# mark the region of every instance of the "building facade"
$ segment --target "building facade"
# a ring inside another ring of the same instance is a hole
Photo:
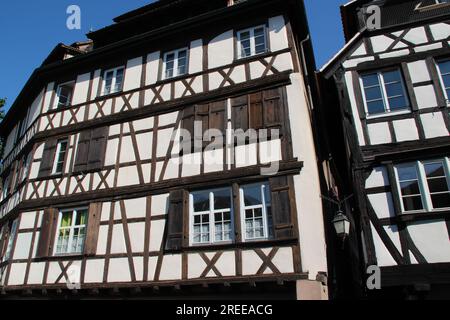
[[[0,127],[6,145],[1,175],[3,184],[0,208],[1,242],[0,285],[2,297],[68,298],[125,297],[202,297],[327,299],[327,263],[320,176],[312,126],[312,82],[314,63],[303,1],[257,0],[240,1],[162,0],[115,18],[113,25],[88,34],[89,41],[57,46],[30,78]]]
[[[328,129],[329,140],[337,146],[334,151],[334,161],[346,183],[345,189],[355,197],[347,204],[354,209],[348,211],[353,221],[352,240],[358,242],[360,249],[349,257],[361,265],[363,275],[369,266],[378,266],[381,270],[381,291],[365,291],[369,296],[405,298],[435,298],[450,297],[450,161],[449,117],[450,59],[450,4],[446,1],[403,1],[387,0],[383,1],[353,1],[341,7],[346,45],[320,72],[318,78],[321,83],[322,110]],[[367,275],[359,281],[364,288]],[[340,119],[340,124],[333,121],[334,115]]]

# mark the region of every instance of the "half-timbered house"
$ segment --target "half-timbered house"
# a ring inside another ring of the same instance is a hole
[[[39,68],[34,72],[1,124],[0,131],[6,143],[1,174],[3,186],[0,208],[1,242],[0,283],[1,297],[92,298],[107,296],[128,297],[232,297],[327,299],[327,262],[320,185],[312,126],[311,79],[314,63],[303,1],[251,0],[246,1],[208,0],[161,0],[115,18],[114,24],[88,34],[89,41],[57,46]]]
[[[341,7],[346,45],[320,72],[322,106],[321,111],[326,121],[335,161],[342,175],[348,182],[346,194],[353,193],[352,235],[352,239],[359,242],[361,250],[353,252],[352,258],[361,260],[364,274],[369,266],[381,267],[381,295],[395,297],[450,297],[450,161],[449,117],[450,55],[450,5],[447,1],[423,0],[387,1],[353,1]],[[371,269],[370,276],[377,269]],[[344,143],[339,143],[341,135]],[[377,282],[371,277],[372,284]]]

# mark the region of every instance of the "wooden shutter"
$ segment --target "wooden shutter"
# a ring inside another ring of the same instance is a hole
[[[205,132],[209,129],[209,123],[210,125],[209,118],[209,113],[210,107],[209,109],[209,104],[204,104],[200,105],[196,105],[195,110],[195,120],[201,122],[202,124],[202,131],[194,132],[194,138],[199,146],[198,141],[202,141],[204,147],[209,144],[208,141],[203,141],[203,136]]]
[[[263,103],[263,107],[264,127],[266,128],[281,127],[282,117],[281,118],[282,110],[283,105],[281,87],[276,89],[272,89],[264,91]]]
[[[263,128],[264,125],[263,120],[263,92],[259,92],[257,93],[250,94],[249,100],[250,104],[249,109],[249,122],[250,128],[255,129],[259,129]]]
[[[291,213],[290,199],[289,194],[288,177],[284,176],[285,177],[275,177],[270,179],[270,184],[272,199],[272,210],[274,229],[274,235],[276,239],[288,239],[294,237],[294,230],[292,222]]]
[[[217,129],[221,131],[224,135],[225,134],[226,124],[227,123],[226,118],[226,100],[222,100],[224,101],[219,101],[211,103],[210,106],[210,111],[209,128]]]
[[[38,246],[37,251],[37,257],[41,258],[50,256],[52,254],[53,250],[54,241],[56,236],[57,222],[59,213],[57,209],[53,208],[49,208],[44,210],[44,215],[42,221],[40,234]]]
[[[247,131],[249,127],[248,116],[248,95],[238,97],[234,98],[231,99],[232,115],[232,125],[234,130],[241,129],[245,131]]]
[[[167,236],[166,250],[178,250],[182,248],[184,239],[183,231],[184,227],[184,218],[185,210],[187,210],[187,192],[183,190],[177,190],[170,192],[169,201]]]
[[[87,130],[82,132],[81,131],[78,142],[77,153],[74,167],[74,171],[77,172],[85,171],[87,168],[89,152],[89,148],[91,137],[92,132],[91,130]]]
[[[184,154],[185,153],[189,153],[193,151],[194,132],[195,112],[195,106],[191,106],[184,109],[182,123],[182,128],[189,132],[190,136],[190,138],[186,137],[181,141]]]
[[[49,139],[45,144],[43,154],[41,161],[38,177],[47,177],[51,175],[53,168],[54,161],[57,144],[57,140],[55,139]]]
[[[97,128],[92,130],[90,143],[89,145],[89,149],[87,165],[86,170],[99,170],[103,167],[106,150],[107,140],[109,131],[109,127],[103,127]]]
[[[91,255],[89,256],[95,255],[97,250],[98,236],[101,217],[102,203],[92,203],[89,207],[89,211],[87,223],[88,223],[87,228],[85,243],[84,251],[85,255]]]

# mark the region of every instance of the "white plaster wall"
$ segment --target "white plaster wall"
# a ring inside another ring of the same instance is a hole
[[[15,263],[11,265],[9,278],[8,283],[8,285],[12,286],[17,285],[22,285],[24,282],[24,278],[25,276],[27,263]]]
[[[417,127],[414,119],[405,119],[403,120],[393,121],[393,123],[396,139],[399,142],[415,140],[418,140],[419,138]]]
[[[102,283],[103,281],[104,259],[97,259],[95,260],[87,260],[86,262],[86,266],[84,279],[85,283]]]
[[[272,52],[284,49],[289,47],[286,24],[283,15],[273,17],[268,19],[269,30],[270,48]]]
[[[233,30],[229,30],[219,35],[213,39],[211,41],[208,45],[208,68],[214,68],[226,65],[232,63],[234,59],[234,43]]]
[[[154,216],[163,215],[167,213],[168,203],[169,194],[162,194],[160,195],[152,196],[151,211],[151,215]]]
[[[13,258],[16,259],[28,259],[29,254],[31,245],[32,237],[33,232],[28,232],[30,233],[19,233],[17,236],[17,240],[14,252],[14,254]]]
[[[409,224],[407,228],[414,243],[425,258],[428,263],[435,263],[450,262],[450,242],[445,220],[436,220],[438,221],[420,222]]]
[[[432,138],[444,136],[448,136],[448,131],[445,125],[444,119],[443,118],[442,113],[438,112],[434,113],[431,113],[423,114],[420,116],[423,126],[425,133],[425,137],[429,139],[430,138]]]
[[[198,39],[191,42],[190,46],[189,55],[189,72],[190,74],[200,72],[203,70],[203,44],[202,39]]]
[[[141,83],[141,77],[142,73],[143,63],[142,57],[138,57],[133,59],[128,60],[126,68],[124,83],[123,87],[123,91],[126,91],[134,89],[139,88]]]
[[[436,107],[437,106],[437,102],[436,95],[433,85],[428,85],[424,86],[415,87],[414,90],[419,110],[420,109]]]
[[[45,94],[44,99],[45,99],[43,109],[43,113],[44,113],[52,109],[54,107],[49,104],[51,104],[51,100],[55,84],[56,83],[52,82],[47,85]]]
[[[367,178],[365,186],[367,189],[370,188],[385,186],[389,185],[389,180],[387,171],[386,167],[374,167],[372,170],[371,175]]]
[[[419,27],[411,29],[405,36],[404,39],[415,44],[422,44],[428,42],[425,31],[424,27]]]
[[[438,24],[434,24],[430,25],[431,32],[433,36],[434,40],[443,40],[448,38],[449,36],[450,38],[450,27],[448,24],[444,23],[436,23]]]
[[[156,83],[158,79],[158,74],[160,59],[161,52],[160,51],[156,51],[156,52],[149,53],[147,57],[146,72],[146,85],[150,85]]]
[[[75,105],[80,104],[86,102],[88,93],[91,74],[90,73],[86,73],[78,76],[76,82],[74,90],[72,104]]]
[[[32,104],[30,108],[27,127],[31,126],[32,123],[36,120],[39,115],[41,111],[42,101],[44,95],[44,91],[43,89],[35,99]]]
[[[294,177],[294,181],[300,236],[301,255],[303,271],[308,272],[311,280],[315,280],[318,272],[327,272],[326,248],[324,231],[322,202],[320,197],[321,191],[317,166],[315,148],[308,108],[306,101],[306,97],[305,90],[301,74],[296,73],[291,75],[292,85],[287,86],[287,97],[289,109],[289,116],[292,135],[292,141],[296,142],[293,146],[293,156],[304,162],[304,166],[300,174]]]
[[[427,65],[425,60],[419,60],[407,64],[408,68],[411,78],[412,83],[416,83],[430,80],[430,75],[428,70]]]
[[[177,254],[178,255],[166,255],[164,256],[160,275],[160,280],[164,281],[165,280],[176,280],[181,279],[181,255]]]
[[[44,262],[41,262],[37,263],[32,263],[30,266],[30,270],[29,274],[28,283],[30,285],[37,284],[41,284],[43,283],[43,279],[45,268],[46,263]]]
[[[90,96],[89,99],[92,100],[96,98],[98,94],[98,88],[100,83],[101,73],[101,69],[96,69],[93,76],[92,87],[92,91]]]
[[[371,144],[373,145],[380,144],[388,143],[392,142],[392,139],[390,134],[389,127],[387,122],[383,122],[379,123],[375,123],[367,125]]]
[[[292,273],[294,272],[294,268],[293,253],[292,248],[280,248],[276,255],[275,256],[272,261],[281,273]]]
[[[376,214],[379,219],[393,217],[395,216],[395,212],[392,195],[389,191],[388,193],[370,194],[368,196],[370,202]]]
[[[109,267],[107,281],[110,282],[118,282],[116,283],[125,282],[130,282],[131,280],[130,268],[129,267],[128,258],[113,258],[115,259],[110,259],[109,263]]]
[[[394,40],[383,35],[378,35],[380,36],[375,36],[370,38],[374,52],[376,53],[385,51],[394,41]]]
[[[355,99],[355,89],[353,88],[352,73],[350,72],[346,72],[344,77],[345,77],[346,86],[348,91],[348,95],[349,97],[354,121],[353,122],[357,132],[358,139],[360,146],[364,146],[366,145],[366,141],[365,141],[362,127],[361,122],[359,118],[359,114],[357,106],[357,103]]]
[[[378,266],[393,266],[397,265],[395,261],[385,246],[383,242],[379,236],[376,230],[371,223],[371,226],[376,255]]]

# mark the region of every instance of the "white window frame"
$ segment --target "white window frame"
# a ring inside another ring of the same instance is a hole
[[[65,209],[59,210],[58,218],[57,229],[54,242],[55,243],[53,251],[53,256],[59,256],[78,255],[83,254],[87,235],[88,225],[89,211],[88,207],[78,207],[80,208],[69,209]],[[86,218],[84,226],[85,230],[85,237],[83,241],[83,246],[81,252],[57,252],[58,248],[58,240],[61,227],[61,222],[63,214],[67,212],[72,212],[72,223],[70,227],[69,236],[69,241],[67,247],[69,250],[72,246],[72,244],[74,237],[74,229],[84,225],[75,225],[77,217],[79,211],[86,211]]]
[[[448,107],[450,104],[450,98],[447,93],[447,92],[443,78],[442,72],[440,68],[439,63],[446,61],[449,61],[450,63],[450,58],[446,58],[448,59],[443,59],[436,61],[435,62],[435,66],[438,72],[440,84],[445,98],[446,98],[446,103]]]
[[[163,60],[162,80],[170,79],[185,75],[189,73],[189,48],[187,47],[186,47],[174,50],[164,53]],[[178,73],[179,54],[183,51],[186,51],[186,68],[185,73],[181,74]],[[167,66],[167,56],[172,54],[174,54],[174,61],[173,74],[170,78],[166,76]]]
[[[189,235],[189,240],[190,246],[202,246],[214,244],[224,244],[233,243],[235,239],[234,216],[232,187],[226,187],[224,188],[220,188],[196,191],[189,194],[189,226],[190,230]],[[226,189],[230,194],[230,208],[231,230],[231,240],[215,240],[215,213],[224,211],[224,209],[214,210],[214,191],[221,191]],[[194,242],[194,216],[199,215],[203,215],[207,213],[209,213],[209,242]],[[209,211],[199,212],[194,212],[194,195],[198,193],[203,194],[209,192],[209,202],[210,204]]]
[[[64,172],[65,168],[65,161],[69,146],[69,139],[67,138],[63,139],[58,140],[57,145],[57,147],[54,160],[52,171],[52,175],[61,174]],[[62,171],[61,172],[57,172],[57,167],[59,162],[62,162],[60,161],[61,151],[61,144],[65,142],[66,144],[66,149],[64,153],[64,158],[62,159],[63,165]]]
[[[408,163],[400,164],[394,167],[397,189],[399,193],[400,202],[402,214],[411,214],[425,212],[431,212],[448,211],[450,207],[442,208],[434,208],[432,202],[430,191],[428,186],[427,179],[424,167],[425,164],[430,163],[442,162],[444,167],[444,171],[446,175],[448,187],[450,191],[450,161],[448,156],[443,158],[431,159],[432,160],[417,161]],[[421,210],[417,210],[405,211],[401,189],[398,171],[398,167],[403,165],[414,165],[417,172],[419,188],[421,195],[422,203],[424,208]]]
[[[269,227],[267,209],[268,205],[265,198],[265,188],[269,188],[270,192],[270,187],[268,183],[255,183],[253,184],[249,184],[240,186],[239,193],[240,191],[241,222],[241,226],[242,240],[245,242],[251,242],[271,239],[269,233]],[[262,208],[263,227],[264,235],[263,237],[247,239],[246,226],[246,209],[255,209],[257,208]],[[260,188],[262,203],[261,205],[245,206],[244,191],[244,187],[251,187],[254,186],[260,186]],[[272,207],[272,204],[269,205]]]
[[[54,104],[53,109],[57,109],[63,107],[67,107],[71,105],[73,98],[75,86],[75,81],[67,81],[69,82],[62,83],[58,85],[56,92],[56,100]],[[73,84],[73,88],[70,96],[68,100],[68,104],[60,107],[59,102],[59,100],[61,92],[61,88],[64,86],[69,85],[69,84]]]
[[[364,105],[364,110],[366,114],[366,118],[369,119],[377,118],[396,115],[411,113],[411,107],[408,92],[406,89],[405,82],[402,71],[398,68],[389,68],[360,74],[359,79],[361,91],[362,96]],[[398,71],[400,72],[402,88],[403,90],[407,106],[404,110],[399,110],[391,111],[389,103],[388,95],[387,95],[385,82],[382,73],[390,71]],[[376,114],[371,114],[369,113],[367,101],[363,79],[364,76],[370,74],[374,74],[376,73],[379,80],[383,102],[385,108],[385,112]]]
[[[269,52],[269,45],[268,40],[267,29],[266,25],[259,25],[257,26],[241,30],[240,29],[237,33],[237,55],[238,59],[242,59],[263,54]],[[255,30],[263,27],[264,41],[265,48],[264,52],[256,54],[255,34]],[[249,32],[250,34],[250,48],[251,52],[249,56],[243,56],[242,54],[241,41],[241,35],[245,32]]]
[[[125,79],[125,67],[123,66],[122,66],[110,69],[104,71],[102,81],[102,87],[101,96],[105,96],[120,92],[123,90],[123,87]],[[106,75],[111,72],[113,72],[113,73],[110,92],[106,92]],[[120,89],[115,90],[117,79],[117,75],[119,70],[123,70],[123,75],[121,84]]]
[[[18,228],[18,219],[17,219],[13,221],[11,225],[11,229],[9,231],[8,240],[6,246],[5,255],[4,253],[3,261],[7,261],[10,260],[13,249],[14,241],[17,234]]]

